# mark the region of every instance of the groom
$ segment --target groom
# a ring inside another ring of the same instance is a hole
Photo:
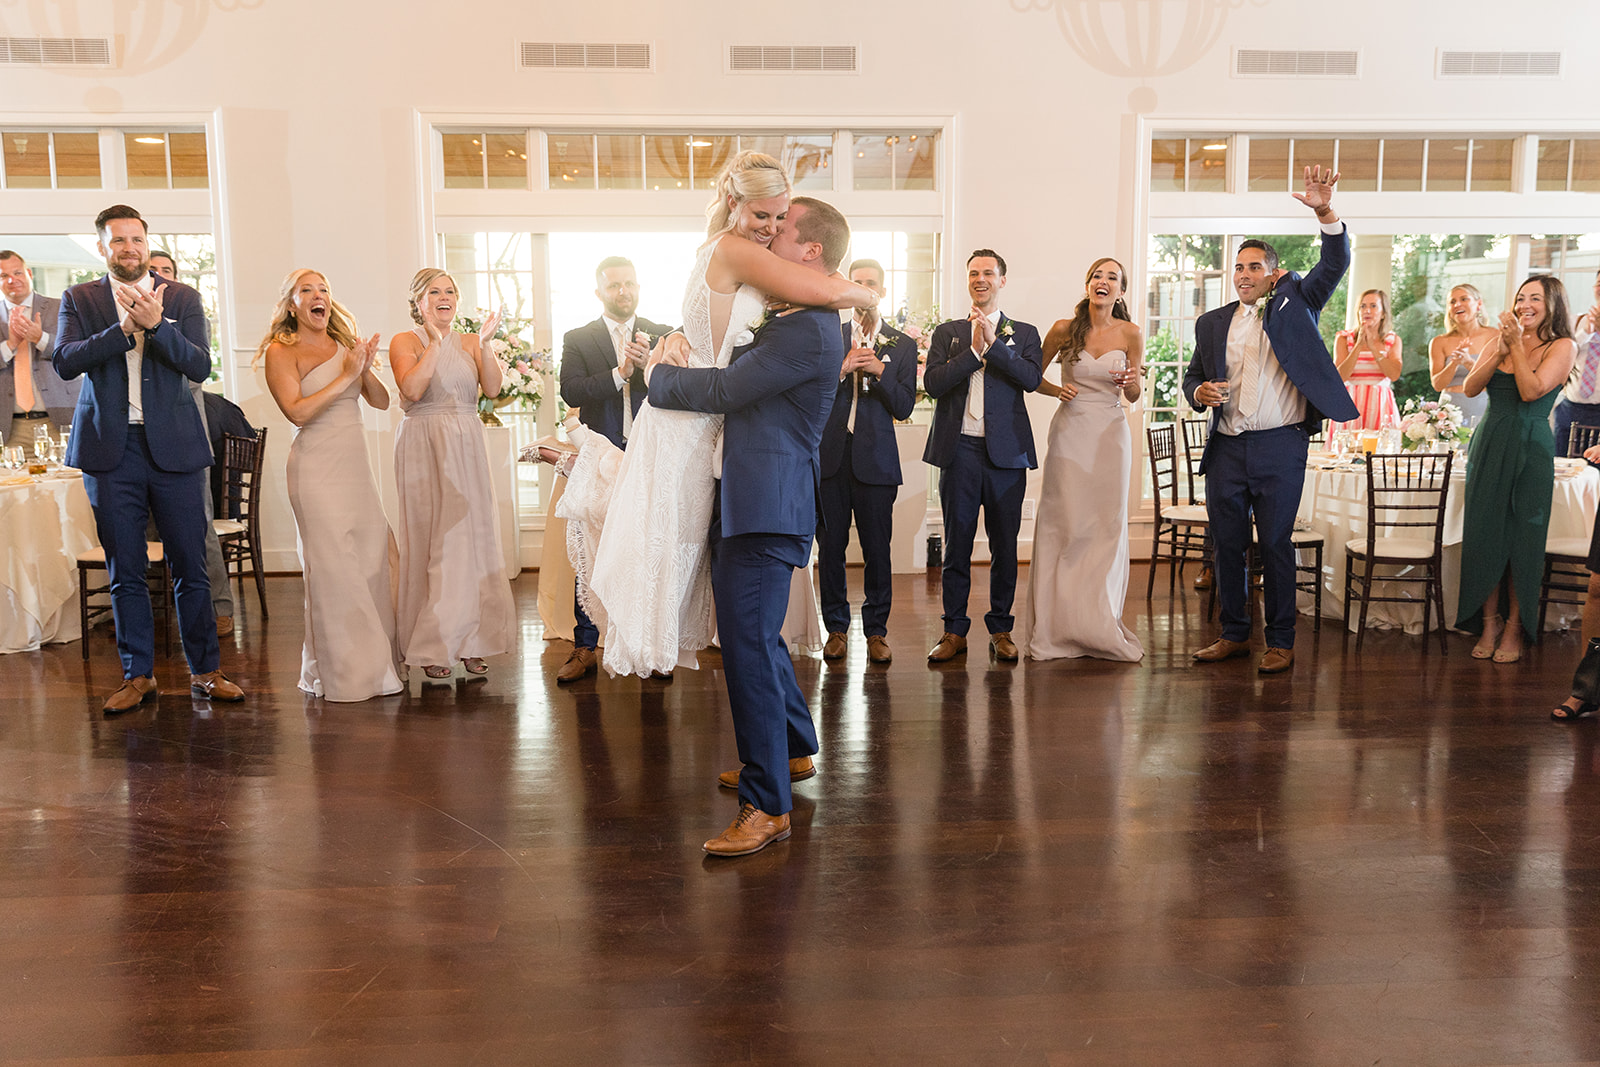
[[[819,743],[782,634],[793,568],[807,566],[817,521],[820,439],[833,401],[845,352],[837,313],[824,309],[801,309],[784,313],[768,311],[750,343],[735,348],[728,368],[685,368],[661,362],[659,345],[646,375],[653,407],[725,413],[719,490],[714,502],[709,538],[713,589],[730,705],[742,770],[722,777],[737,782],[741,810],[728,828],[703,846],[713,856],[747,855],[790,836],[791,780],[809,777]],[[848,249],[851,234],[845,218],[833,207],[809,197],[796,197],[770,248],[780,257],[823,274],[834,274]]]

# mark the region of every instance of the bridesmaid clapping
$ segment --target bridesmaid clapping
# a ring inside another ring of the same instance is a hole
[[[305,590],[305,628],[300,689],[332,701],[357,701],[401,691],[394,643],[395,625],[390,563],[392,539],[368,462],[358,396],[376,409],[388,408],[389,394],[372,370],[379,335],[360,341],[353,318],[332,296],[326,277],[313,270],[299,269],[286,278],[268,330],[257,350],[264,357],[267,386],[278,406],[297,429],[287,462],[287,488],[296,523]]]

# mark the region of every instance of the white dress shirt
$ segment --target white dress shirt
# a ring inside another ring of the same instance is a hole
[[[961,430],[963,436],[985,437],[986,433],[985,427],[984,408],[986,365],[970,376],[967,402],[964,413]],[[985,317],[996,327],[995,345],[1003,342],[997,333],[1002,312],[998,309]],[[983,354],[972,344],[972,351],[982,359]]]
[[[128,372],[128,423],[143,425],[142,392],[142,366],[145,331],[136,327],[131,337],[132,346],[125,355]],[[148,294],[154,287],[153,276],[147,273],[133,287]],[[108,275],[113,291],[114,302],[116,287],[127,285]],[[118,303],[116,307],[120,318],[126,315]]]
[[[874,339],[877,333],[878,318],[875,312],[867,324],[871,329],[866,328],[858,318],[851,317],[852,348],[875,348]],[[867,377],[859,370],[841,377],[842,382],[846,376],[853,378],[853,386],[851,390],[851,404],[847,418],[846,428],[848,433],[854,432],[859,399],[867,386]]]

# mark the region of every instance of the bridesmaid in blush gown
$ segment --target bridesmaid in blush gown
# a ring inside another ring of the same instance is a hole
[[[502,385],[502,369],[484,341],[498,326],[498,314],[487,316],[480,335],[463,335],[452,330],[459,296],[451,275],[433,267],[416,273],[410,291],[411,314],[418,328],[393,338],[390,350],[404,415],[395,439],[395,470],[400,511],[397,637],[403,660],[435,680],[451,677],[453,661],[460,659],[469,675],[487,674],[485,657],[507,653],[513,646],[514,608],[504,566],[483,432],[476,410],[478,395],[498,396]]]
[[[388,408],[389,393],[371,370],[379,336],[362,341],[347,310],[333,299],[324,275],[302,268],[287,276],[268,331],[257,351],[264,359],[268,389],[284,414],[297,428],[287,463],[288,494],[296,522],[305,593],[305,628],[300,689],[333,702],[354,702],[402,690],[397,666],[391,561],[393,541],[368,462],[358,397],[379,410]]]
[[[1124,403],[1139,399],[1143,343],[1141,330],[1131,321],[1124,298],[1125,271],[1116,260],[1102,257],[1090,267],[1085,292],[1071,319],[1056,322],[1043,344],[1046,372],[1053,358],[1059,356],[1061,384],[1044,379],[1037,391],[1061,403],[1051,422],[1029,572],[1028,595],[1020,616],[1021,646],[1032,660],[1080,656],[1130,662],[1143,658],[1142,644],[1122,620],[1129,579],[1128,504],[1132,449]]]

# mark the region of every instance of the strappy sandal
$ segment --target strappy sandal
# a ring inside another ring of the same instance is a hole
[[[489,666],[483,658],[477,657],[468,657],[461,661],[465,670],[470,674],[479,676],[486,675],[489,670]]]
[[[1483,660],[1493,659],[1499,640],[1503,637],[1505,630],[1504,619],[1501,615],[1485,616],[1484,623],[1484,631],[1476,645],[1471,649],[1470,654],[1472,658]],[[1501,623],[1500,629],[1494,633],[1492,642],[1485,647],[1484,642],[1489,640],[1489,627],[1491,623]]]
[[[1552,720],[1560,722],[1574,722],[1592,716],[1600,709],[1600,705],[1580,701],[1578,708],[1574,709],[1563,703],[1552,709],[1550,716]]]
[[[431,679],[441,680],[450,678],[453,672],[451,667],[439,665],[427,665],[422,668],[425,676]]]

